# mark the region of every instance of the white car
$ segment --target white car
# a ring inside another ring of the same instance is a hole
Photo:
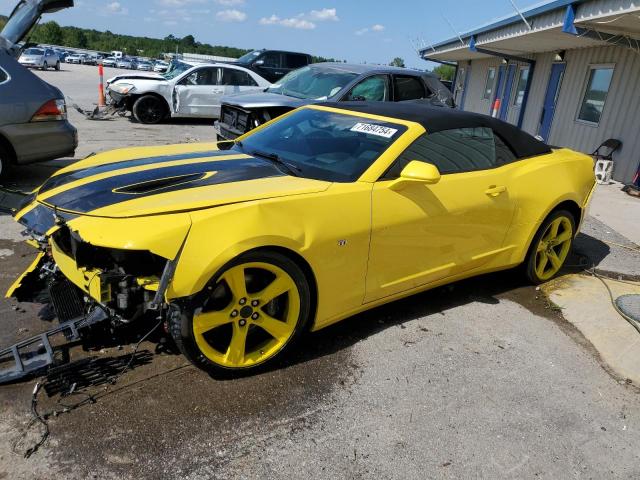
[[[153,71],[156,72],[160,73],[164,73],[168,70],[169,66],[169,63],[159,60],[155,61],[155,62],[153,66]]]
[[[256,73],[243,67],[231,64],[202,64],[194,65],[174,60],[165,74],[137,74],[121,75],[107,80],[107,92],[113,104],[118,108],[129,110],[139,122],[147,124],[156,124],[169,117],[218,118],[220,113],[220,99],[225,95],[242,92],[262,90],[270,86],[269,82]]]
[[[46,70],[48,68],[55,68],[56,70],[60,70],[60,61],[58,56],[52,49],[46,48],[27,48],[22,54],[19,59],[19,63],[26,67],[38,68]]]
[[[83,64],[85,60],[85,54],[73,54],[66,57],[66,63],[75,64]]]

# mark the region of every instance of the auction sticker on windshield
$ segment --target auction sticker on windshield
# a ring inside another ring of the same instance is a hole
[[[357,123],[349,130],[356,132],[374,135],[386,138],[391,138],[396,134],[398,130],[380,125],[375,124],[363,123]]]

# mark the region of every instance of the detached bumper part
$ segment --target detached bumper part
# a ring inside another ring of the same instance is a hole
[[[59,336],[64,336],[65,343],[79,340],[81,329],[97,324],[110,318],[102,308],[96,308],[87,315],[64,323],[46,332],[18,343],[10,347],[0,351],[0,384],[13,382],[38,373],[50,365],[55,364],[55,351],[58,349],[51,345],[51,340]]]

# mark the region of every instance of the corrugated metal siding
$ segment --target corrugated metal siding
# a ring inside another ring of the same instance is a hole
[[[497,59],[491,58],[491,59],[472,61],[471,76],[469,79],[467,94],[465,100],[465,110],[475,112],[487,114],[489,111],[491,100],[487,100],[482,98],[489,66],[497,66],[501,62]]]
[[[640,159],[640,90],[638,84],[640,77],[640,55],[631,50],[619,47],[599,47],[568,51],[565,58],[567,66],[552,128],[550,138],[550,144],[565,146],[585,152],[592,152],[600,143],[609,138],[619,138],[623,143],[623,148],[613,157],[616,163],[614,179],[627,182],[632,179]],[[584,92],[589,66],[595,64],[615,64],[615,70],[599,126],[594,126],[576,121],[578,111]]]

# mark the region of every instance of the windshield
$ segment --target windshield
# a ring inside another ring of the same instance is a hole
[[[310,99],[323,100],[334,96],[343,88],[359,75],[334,67],[315,67],[307,66],[289,73],[282,78],[280,82],[266,90],[273,93],[291,96],[302,99]]]
[[[187,70],[191,68],[191,65],[175,60],[170,63],[168,70],[165,73],[161,74],[165,79],[170,80],[176,77]]]
[[[351,182],[357,180],[408,128],[402,125],[351,115],[306,108],[300,110],[253,133],[234,145],[231,149],[258,156],[269,156],[277,159],[294,168],[299,176],[327,181],[342,182]]]
[[[37,5],[33,2],[27,2],[23,0],[16,6],[0,35],[13,44],[18,43],[30,28],[39,15]]]
[[[240,57],[237,61],[239,63],[249,63],[262,53],[261,51],[257,50],[258,51],[253,51],[246,54]]]
[[[42,49],[34,48],[30,48],[24,51],[25,56],[26,55],[44,55],[44,51]]]

